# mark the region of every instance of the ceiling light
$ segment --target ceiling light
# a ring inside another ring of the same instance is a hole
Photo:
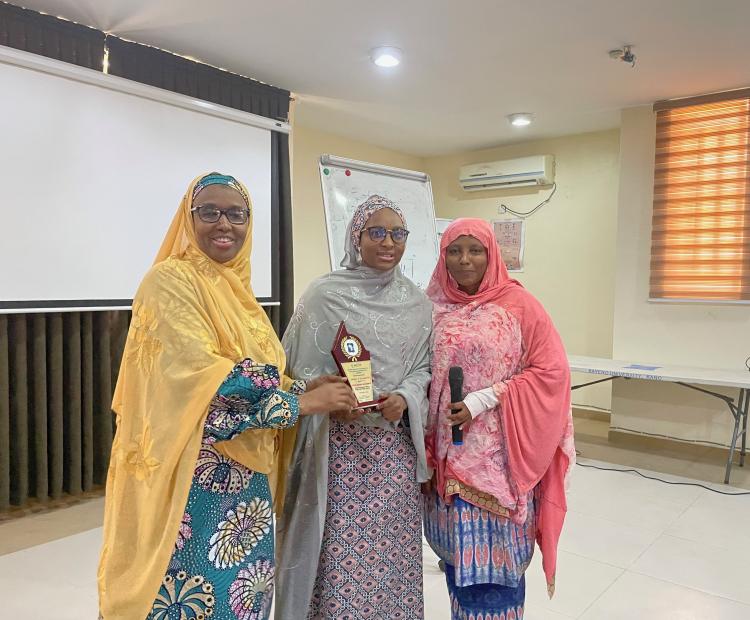
[[[532,121],[533,115],[529,113],[514,113],[507,116],[508,120],[513,126],[520,127],[528,126]]]
[[[388,68],[397,66],[401,63],[402,53],[399,48],[391,47],[379,47],[372,50],[371,54],[371,58],[374,63],[379,66]]]

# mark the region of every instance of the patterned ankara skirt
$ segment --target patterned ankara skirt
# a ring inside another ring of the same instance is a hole
[[[517,524],[510,520],[473,505],[456,496],[447,505],[435,492],[424,498],[425,535],[431,547],[445,563],[445,573],[451,605],[451,620],[519,620],[523,619],[525,596],[525,573],[534,552],[535,524],[534,502],[530,500],[526,523]]]
[[[198,461],[198,465],[170,564],[147,620],[265,620],[269,618],[274,586],[274,540],[271,497],[267,475],[250,470],[217,452],[212,445],[204,443]]]
[[[445,572],[451,606],[451,614],[452,620],[522,620],[524,616],[525,594],[525,576],[521,576],[518,587],[510,587],[493,584],[482,584],[463,587],[456,586],[454,569],[451,565],[445,564]]]
[[[329,474],[327,512],[318,570],[308,620],[417,620],[423,618],[421,508],[420,488],[416,481],[416,454],[408,429],[392,431],[352,424],[342,424],[332,420],[330,432]]]

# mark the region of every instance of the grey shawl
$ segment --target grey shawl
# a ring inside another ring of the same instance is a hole
[[[322,277],[311,284],[302,297],[282,341],[287,354],[287,374],[296,379],[310,379],[323,374],[338,374],[331,350],[339,324],[343,319],[349,331],[359,337],[371,353],[375,394],[390,392],[399,393],[407,401],[409,426],[417,457],[417,482],[423,482],[430,478],[425,456],[424,431],[428,410],[427,390],[430,378],[431,301],[397,268],[383,273],[363,265],[357,249],[352,242],[351,225],[347,235],[347,253],[342,263],[344,268]],[[307,617],[317,572],[325,521],[328,489],[329,419],[327,415],[312,415],[301,419],[290,468],[283,514],[278,525],[276,620],[302,620]],[[367,414],[356,423],[381,428],[396,428],[397,423],[386,422],[378,411]]]

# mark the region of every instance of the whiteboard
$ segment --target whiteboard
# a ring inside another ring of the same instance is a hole
[[[130,302],[145,272],[149,269],[192,177],[214,170],[235,176],[247,184],[253,204],[252,287],[260,301],[274,302],[272,258],[276,252],[273,233],[271,130],[250,124],[256,117],[242,112],[217,114],[218,106],[167,92],[89,70],[38,57],[28,62],[43,63],[31,68],[15,62],[23,53],[5,49],[0,56],[0,129],[3,156],[0,177],[4,195],[0,209],[4,234],[0,249],[0,311],[64,308],[120,307]]]
[[[400,264],[402,272],[421,288],[426,289],[438,258],[438,250],[432,192],[429,176],[420,172],[410,171],[327,155],[322,155],[319,164],[332,270],[339,269],[345,253],[346,228],[357,206],[376,193],[394,202],[403,212],[410,232],[405,251]]]
[[[436,218],[437,242],[439,248],[441,241],[442,237],[449,225],[455,220],[446,218]]]

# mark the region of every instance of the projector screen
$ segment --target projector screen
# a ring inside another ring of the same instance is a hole
[[[215,171],[236,176],[247,185],[253,204],[252,286],[259,302],[278,303],[277,275],[273,267],[277,253],[275,198],[272,188],[271,130],[287,130],[288,125],[42,57],[4,48],[0,54],[0,137],[2,199],[0,203],[0,312],[36,311],[127,307],[157,251],[189,183],[198,174]]]

